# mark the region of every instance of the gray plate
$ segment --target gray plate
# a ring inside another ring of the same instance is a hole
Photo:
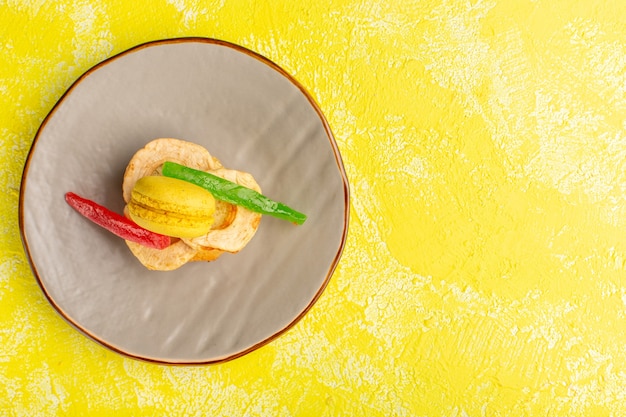
[[[214,363],[238,357],[268,342],[295,324],[318,299],[335,269],[345,243],[349,210],[349,195],[347,179],[334,138],[318,106],[301,85],[272,62],[239,46],[209,39],[189,38],[147,43],[113,57],[91,69],[70,88],[46,118],[35,139],[24,170],[20,199],[20,223],[23,241],[35,275],[47,298],[61,315],[75,327],[98,342],[125,355],[156,362],[185,364]],[[265,194],[309,215],[302,227],[264,215],[255,238],[239,254],[226,254],[213,263],[195,262],[171,272],[149,272],[133,257],[122,240],[82,218],[65,203],[64,194],[70,190],[121,213],[123,206],[121,187],[124,169],[134,153],[148,142],[157,137],[175,137],[203,145],[227,167],[252,173]]]

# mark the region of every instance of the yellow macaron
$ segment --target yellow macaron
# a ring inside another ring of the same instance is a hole
[[[209,232],[214,221],[215,199],[211,193],[200,187],[185,181],[163,176],[148,176],[139,179],[133,187],[128,205],[128,213],[131,219],[140,226],[153,232],[180,238],[192,238],[201,236]]]

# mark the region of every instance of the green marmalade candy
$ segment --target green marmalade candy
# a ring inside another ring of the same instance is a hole
[[[163,164],[162,175],[183,180],[204,188],[213,194],[215,198],[226,202],[244,207],[252,211],[273,216],[300,225],[304,223],[307,216],[279,202],[273,200],[263,195],[256,191],[209,173],[172,162],[167,161]]]

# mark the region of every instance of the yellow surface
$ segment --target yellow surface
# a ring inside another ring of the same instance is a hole
[[[529,0],[321,1],[80,0],[76,1],[0,0],[0,105],[2,257],[0,263],[0,414],[11,416],[60,415],[367,416],[626,416],[626,95],[626,1]],[[343,258],[325,293],[309,314],[292,331],[262,349],[226,364],[207,367],[166,367],[130,360],[104,349],[71,329],[49,306],[31,274],[19,239],[17,213],[21,170],[37,127],[62,93],[85,70],[108,56],[149,40],[190,35],[213,37],[237,43],[263,54],[290,72],[310,90],[327,116],[343,156],[352,190],[350,232]]]

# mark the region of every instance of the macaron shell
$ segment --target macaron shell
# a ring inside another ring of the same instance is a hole
[[[131,199],[128,204],[128,212],[132,220],[141,226],[154,232],[164,234],[169,236],[190,238],[202,236],[209,231],[214,221],[215,201],[211,193],[202,188],[187,182],[162,176],[150,176],[141,178],[137,181],[131,193]]]
[[[200,217],[184,216],[168,214],[164,211],[151,209],[144,206],[133,204],[132,199],[128,206],[129,217],[140,226],[153,232],[173,237],[184,238],[190,238],[199,237],[207,233],[210,229],[213,222],[213,215]]]

